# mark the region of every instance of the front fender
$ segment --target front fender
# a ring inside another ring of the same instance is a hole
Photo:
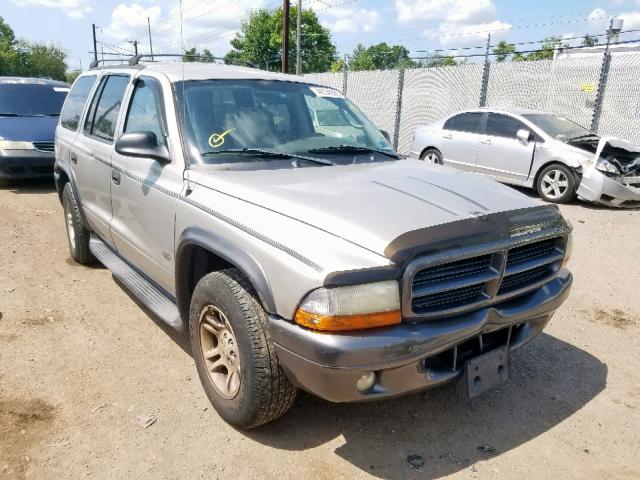
[[[266,311],[270,313],[276,313],[276,308],[273,293],[268,279],[259,262],[249,253],[221,236],[209,231],[196,227],[191,227],[184,230],[178,239],[175,258],[176,262],[175,280],[176,284],[176,298],[181,316],[188,315],[190,300],[188,273],[189,262],[188,258],[190,247],[197,246],[203,248],[216,255],[233,265],[249,279],[256,291]]]

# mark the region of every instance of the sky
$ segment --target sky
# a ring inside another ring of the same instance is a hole
[[[583,34],[603,34],[612,16],[618,16],[624,19],[623,30],[640,29],[640,0],[523,0],[519,1],[485,0],[303,0],[303,8],[313,8],[324,26],[329,29],[340,55],[351,52],[357,44],[371,45],[381,42],[403,45],[410,50],[412,56],[423,56],[438,49],[444,54],[467,55],[481,53],[490,32],[493,45],[502,39],[511,42],[534,42],[551,35],[566,37],[566,43],[575,44]],[[147,17],[150,22],[154,52],[178,53],[181,46],[207,48],[217,56],[222,56],[230,49],[229,42],[253,8],[281,6],[282,0],[182,0],[180,9],[180,0],[0,0],[0,15],[14,30],[17,36],[29,40],[56,44],[68,53],[67,62],[71,68],[87,68],[92,56],[91,24],[97,24],[98,52],[130,54],[133,48],[130,41],[138,40],[141,54],[149,51]],[[620,39],[632,40],[640,37],[640,31],[625,33]],[[522,44],[521,50],[536,48],[536,44]]]

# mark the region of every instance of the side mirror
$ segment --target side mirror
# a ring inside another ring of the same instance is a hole
[[[389,143],[391,143],[391,139],[390,135],[387,131],[383,130],[380,130],[380,132],[385,138]]]
[[[530,135],[531,134],[529,130],[525,129],[520,129],[516,132],[516,136],[522,143],[526,144],[529,143]]]
[[[170,163],[171,160],[168,149],[165,145],[158,145],[156,134],[148,130],[141,132],[133,132],[125,133],[118,138],[115,144],[115,151],[120,154],[125,156],[151,158],[162,163]]]

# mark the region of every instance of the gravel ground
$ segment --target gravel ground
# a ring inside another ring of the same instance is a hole
[[[51,184],[26,184],[0,191],[0,478],[172,478],[179,479],[202,478],[380,478],[385,479],[486,478],[543,479],[640,478],[640,342],[638,334],[640,327],[640,212],[599,209],[575,203],[561,208],[575,226],[575,253],[570,265],[576,277],[573,292],[542,335],[513,357],[511,383],[470,402],[457,397],[453,386],[382,403],[336,405],[302,394],[286,417],[255,432],[240,432],[222,422],[208,402],[199,383],[186,339],[155,323],[112,278],[107,269],[80,267],[69,259],[61,209]],[[138,416],[153,416],[157,421],[144,429]]]

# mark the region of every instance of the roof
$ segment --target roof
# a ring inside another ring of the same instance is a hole
[[[18,84],[16,83],[25,84],[36,84],[68,87],[69,85],[64,82],[50,79],[42,78],[20,77],[0,76],[0,84]]]
[[[549,113],[544,111],[517,107],[511,107],[508,106],[504,107],[484,107],[472,109],[464,110],[470,112],[486,112],[507,113],[515,115],[536,114],[542,114]]]
[[[135,68],[139,70],[164,74],[172,83],[187,80],[229,79],[248,80],[266,80],[283,81],[305,83],[312,83],[300,76],[290,75],[266,71],[254,68],[232,65],[213,63],[187,62],[156,62],[152,63],[140,64],[134,66],[122,65],[107,65],[99,67],[100,70],[118,70]]]

